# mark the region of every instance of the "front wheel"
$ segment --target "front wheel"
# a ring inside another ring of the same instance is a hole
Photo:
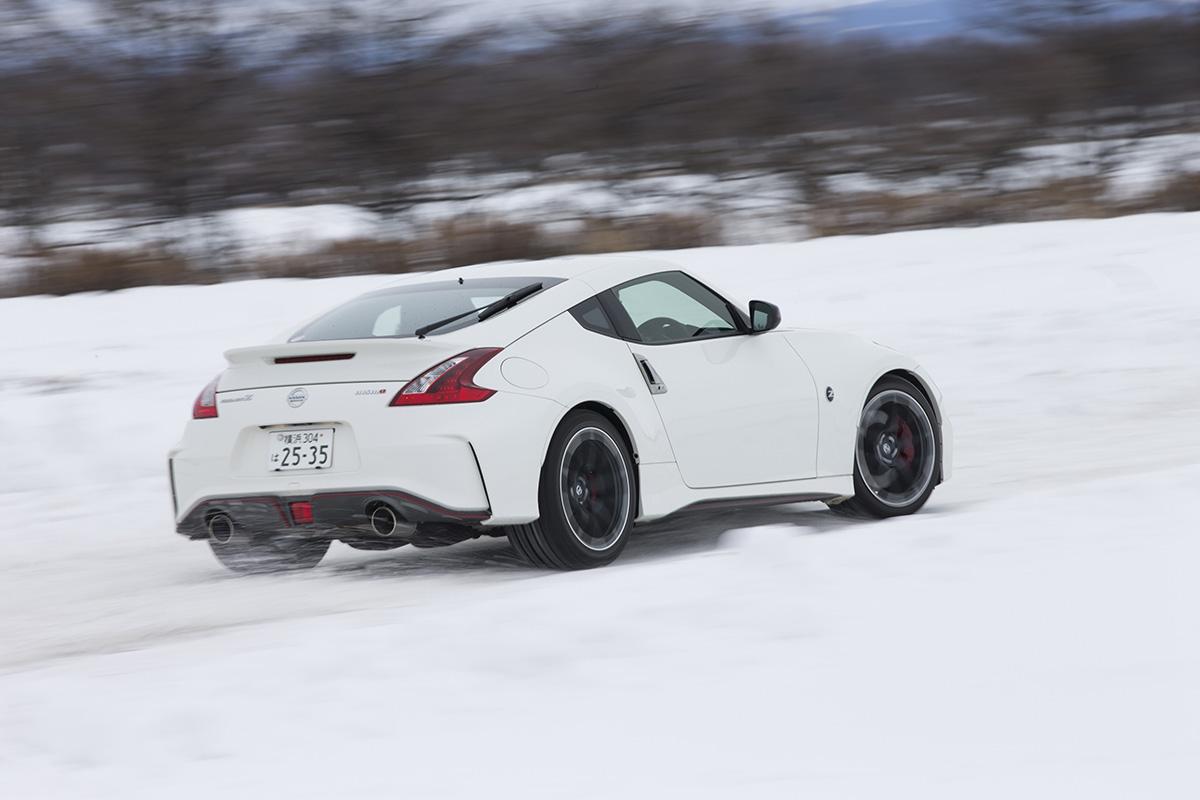
[[[831,506],[831,510],[848,515],[882,518],[915,513],[924,505],[932,493],[940,474],[941,443],[935,414],[928,400],[910,381],[888,375],[874,386],[862,411],[855,441],[854,496]]]
[[[591,411],[576,411],[567,416],[552,437],[539,482],[539,519],[531,524],[509,527],[508,538],[519,555],[535,566],[558,569],[582,569],[610,564],[625,547],[637,509],[637,488],[632,457],[622,435],[608,419]]]

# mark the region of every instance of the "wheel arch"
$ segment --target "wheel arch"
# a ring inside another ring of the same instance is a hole
[[[615,408],[598,401],[591,400],[578,403],[566,410],[555,427],[555,431],[569,415],[577,411],[590,411],[598,414],[611,422],[620,435],[632,458],[634,475],[633,476],[638,502],[637,514],[641,515],[641,481],[637,443],[630,431],[630,427]],[[547,451],[544,457],[548,456],[549,439],[546,446]]]
[[[919,390],[934,412],[935,422],[940,426],[942,422],[942,413],[931,386],[927,380],[917,373],[911,370],[903,368],[896,368],[882,374],[873,383],[871,389],[884,379],[890,377],[898,377],[911,383]]]
[[[915,371],[903,368],[895,368],[881,375],[876,379],[868,393],[868,398],[879,382],[891,377],[899,378],[907,381],[917,388],[934,412],[934,428],[938,449],[937,471],[935,485],[943,483],[945,479],[945,442],[942,411],[929,382]]]

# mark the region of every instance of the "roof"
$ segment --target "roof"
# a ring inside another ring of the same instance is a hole
[[[478,341],[486,340],[487,346],[505,346],[579,302],[604,290],[646,274],[677,270],[695,274],[677,263],[656,256],[637,254],[605,254],[601,255],[573,256],[533,261],[513,261],[464,266],[402,276],[382,288],[386,288],[462,279],[503,277],[560,278],[564,280],[507,311],[489,318],[486,322],[432,335],[462,342],[464,347],[481,346]],[[722,291],[721,286],[712,287],[738,306],[742,305],[736,296]]]
[[[682,269],[679,265],[663,259],[650,256],[619,254],[572,256],[533,261],[509,261],[450,268],[401,278],[391,285],[405,285],[465,278],[520,276],[579,279],[599,291],[647,273]]]

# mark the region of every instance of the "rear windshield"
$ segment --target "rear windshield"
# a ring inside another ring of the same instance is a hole
[[[424,326],[468,311],[480,309],[517,290],[540,282],[544,289],[561,282],[562,278],[528,277],[506,277],[418,284],[380,290],[354,299],[311,322],[290,338],[290,342],[324,341],[354,339],[414,337],[416,330]],[[464,318],[436,329],[429,335],[438,335],[475,324],[477,315],[469,314]]]

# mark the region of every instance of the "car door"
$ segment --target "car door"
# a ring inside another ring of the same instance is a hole
[[[685,273],[676,271],[642,277],[613,288],[607,303],[628,333],[629,346],[649,386],[685,483],[696,489],[810,478],[815,476],[818,410],[815,384],[807,368],[781,335],[773,332],[750,334],[744,318],[723,298]]]

